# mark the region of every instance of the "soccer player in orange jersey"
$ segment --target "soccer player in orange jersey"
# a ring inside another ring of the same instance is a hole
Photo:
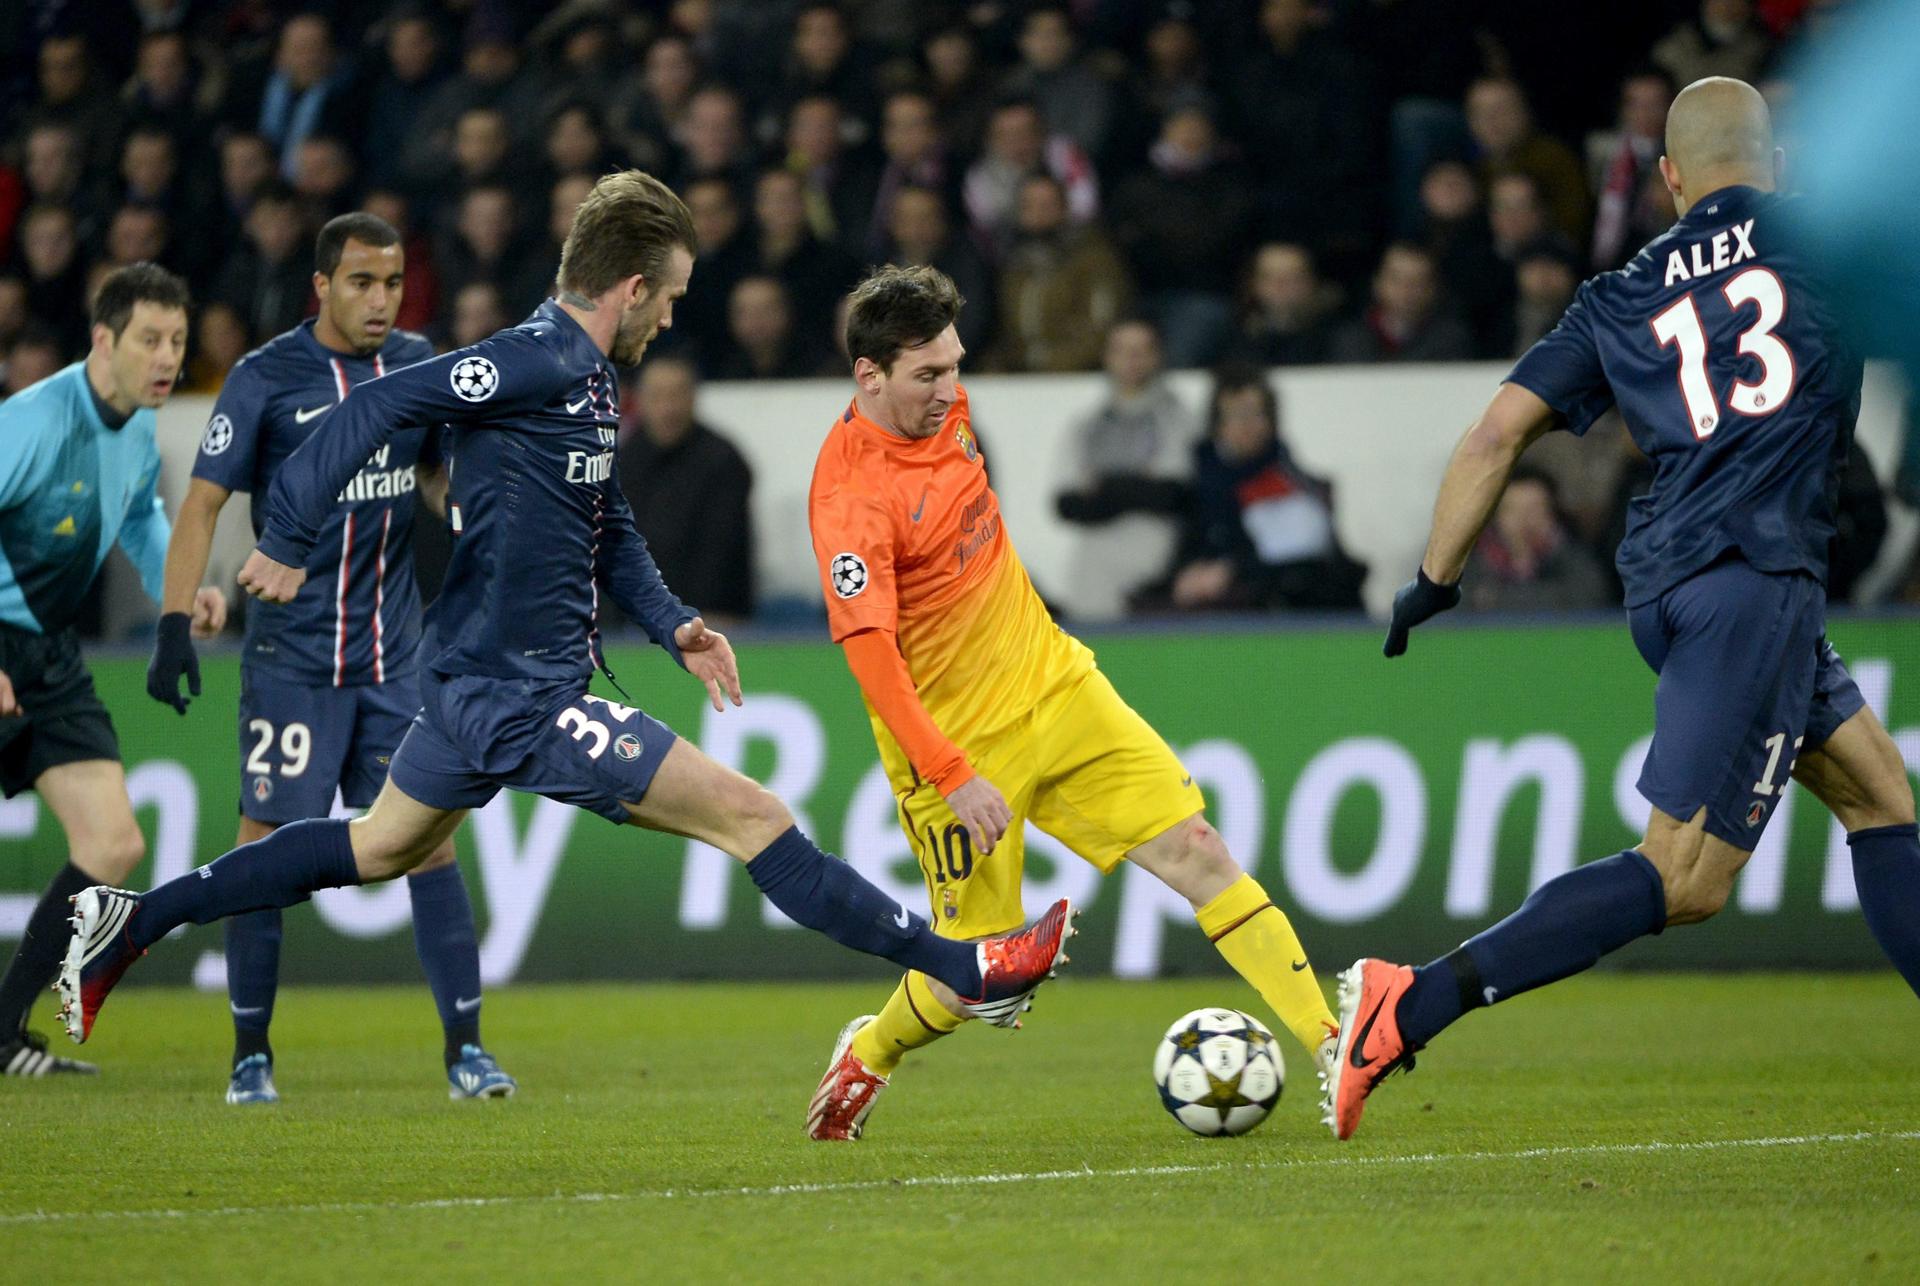
[[[1203,796],[1170,748],[1117,694],[1087,647],[1055,626],[1010,542],[971,427],[967,396],[957,379],[963,349],[953,326],[963,302],[950,279],[935,269],[888,267],[873,272],[852,294],[846,332],[858,391],[821,446],[810,490],[809,515],[831,630],[862,690],[882,758],[930,892],[937,931],[954,938],[980,938],[1022,924],[1023,827],[1029,819],[1105,873],[1131,859],[1190,901],[1202,929],[1323,1067],[1333,1048],[1334,1020],[1288,918],[1237,864],[1205,817]],[[955,995],[922,973],[909,973],[880,1012],[846,1024],[808,1113],[812,1139],[857,1139],[881,1089],[906,1053],[954,1031],[964,1019]]]

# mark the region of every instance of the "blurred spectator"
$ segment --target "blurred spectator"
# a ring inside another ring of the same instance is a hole
[[[618,452],[619,483],[634,511],[635,524],[647,542],[666,584],[714,625],[725,626],[751,616],[754,606],[755,546],[751,503],[752,472],[737,447],[695,417],[696,381],[694,367],[678,358],[651,356],[641,367],[638,383],[639,428],[622,436]]]
[[[946,205],[936,193],[922,188],[905,188],[895,195],[888,260],[906,266],[932,265],[951,277],[967,302],[955,325],[961,342],[971,352],[985,352],[993,332],[997,307],[991,274],[980,256],[965,239],[952,234]]]
[[[758,128],[761,138],[770,142],[789,128],[794,109],[806,99],[831,98],[848,118],[835,124],[848,128],[847,143],[856,146],[869,140],[876,112],[873,76],[856,50],[846,14],[838,4],[829,2],[802,3],[795,13],[787,58],[780,79],[766,100],[766,108]]]
[[[32,322],[27,282],[13,270],[0,275],[0,357],[5,354]]]
[[[1517,358],[1554,327],[1572,301],[1582,278],[1583,258],[1573,244],[1557,234],[1548,234],[1521,250],[1515,264],[1516,298],[1507,355]]]
[[[818,240],[807,223],[803,187],[797,174],[784,168],[765,171],[756,184],[754,204],[755,235],[754,272],[778,279],[785,288],[796,316],[796,329],[808,347],[824,353],[831,338],[829,328],[837,300],[856,283],[860,275],[861,263],[836,245]]]
[[[1597,199],[1590,263],[1597,272],[1621,266],[1647,242],[1670,226],[1674,218],[1672,200],[1659,180],[1657,160],[1664,150],[1665,119],[1675,88],[1662,70],[1649,66],[1629,74],[1622,83],[1616,127],[1590,134],[1586,144],[1589,181]]]
[[[531,77],[523,73],[522,57],[514,25],[504,9],[478,5],[467,25],[460,72],[440,83],[405,136],[402,158],[403,173],[418,197],[432,197],[431,186],[447,172],[447,155],[452,151],[457,123],[466,112],[477,107],[497,108],[508,121],[530,121],[538,117],[538,94]]]
[[[1195,448],[1192,490],[1172,574],[1141,598],[1142,608],[1186,610],[1358,609],[1365,568],[1344,555],[1334,534],[1331,487],[1297,467],[1281,437],[1277,396],[1263,374],[1254,368],[1227,368],[1217,373],[1210,403],[1208,437]]]
[[[102,82],[93,65],[86,37],[78,32],[67,32],[43,38],[38,49],[36,95],[26,117],[33,124],[58,121],[73,130],[82,164],[99,170],[111,166],[121,125],[117,99],[110,88]],[[8,22],[25,23],[24,16],[13,16]]]
[[[435,95],[448,77],[442,54],[441,34],[427,8],[415,6],[398,8],[386,21],[383,62],[364,94],[366,117],[361,155],[371,182],[389,187],[407,179],[405,160],[411,135],[422,126]]]
[[[265,138],[251,132],[239,131],[224,135],[219,145],[219,161],[221,241],[229,244],[239,236],[256,195],[274,176],[273,153]]]
[[[9,397],[57,372],[70,360],[77,360],[80,354],[67,349],[55,333],[39,325],[33,325],[20,335],[7,355],[5,367],[4,394]]]
[[[543,146],[549,177],[556,178],[573,174],[584,174],[595,178],[626,166],[626,160],[614,146],[598,109],[585,100],[571,99],[558,104],[548,116]]]
[[[312,11],[293,14],[283,25],[278,36],[272,68],[260,95],[256,129],[276,150],[280,174],[291,181],[296,175],[300,143],[316,132],[339,133],[352,123],[350,117],[357,105],[349,101],[350,65],[336,50],[332,26],[324,15]]]
[[[82,243],[90,243],[99,234],[101,214],[107,203],[97,184],[90,181],[82,134],[73,123],[62,120],[42,122],[31,127],[25,137],[22,174],[26,204],[59,205],[68,211],[74,222],[76,235]]]
[[[1461,361],[1472,356],[1473,345],[1468,330],[1460,320],[1442,309],[1437,271],[1431,253],[1416,245],[1402,242],[1388,246],[1373,279],[1372,306],[1337,331],[1332,341],[1331,360],[1342,363]]]
[[[878,180],[874,168],[862,155],[846,150],[841,130],[842,110],[837,100],[821,95],[809,95],[794,104],[788,116],[785,138],[785,165],[802,179],[808,221],[816,236],[856,254],[864,247]]]
[[[1144,65],[1130,78],[1118,113],[1119,121],[1109,142],[1107,164],[1110,169],[1132,169],[1143,163],[1158,123],[1174,105],[1210,91],[1206,52],[1193,18],[1185,11],[1171,7],[1153,22],[1143,40]]]
[[[1377,194],[1372,176],[1378,171],[1364,71],[1337,32],[1317,23],[1309,0],[1266,0],[1259,6],[1259,46],[1235,68],[1233,105],[1249,155],[1255,161],[1260,234],[1275,239],[1304,241],[1343,260],[1357,258],[1371,241]]]
[[[527,40],[535,49],[543,80],[563,97],[597,103],[611,103],[625,85],[629,71],[628,52],[620,34],[616,6],[608,0],[564,0],[541,18]]]
[[[1109,239],[1096,223],[1075,224],[1068,219],[1065,191],[1050,174],[1030,175],[1020,189],[1017,219],[1018,236],[1000,271],[998,297],[1000,324],[990,363],[996,371],[1065,372],[1094,369],[1104,349],[1103,334],[1131,305],[1132,279]]]
[[[216,300],[207,303],[200,309],[187,364],[184,382],[185,391],[206,394],[218,394],[230,370],[250,348],[249,337],[244,323],[231,306]]]
[[[171,263],[169,251],[171,228],[166,214],[157,207],[135,204],[120,206],[110,219],[104,244],[107,263],[116,268],[143,261]]]
[[[891,94],[884,103],[881,137],[885,163],[880,173],[864,251],[870,260],[884,256],[895,195],[906,186],[922,187],[940,193],[953,208],[958,208],[961,169],[944,140],[933,97],[918,89],[904,89]]]
[[[1030,174],[1049,173],[1059,180],[1067,193],[1070,213],[1075,220],[1088,220],[1099,211],[1098,179],[1085,153],[1065,134],[1050,133],[1036,105],[1029,99],[1016,99],[996,107],[989,120],[983,155],[967,170],[963,183],[963,200],[978,241],[997,257],[1011,243],[1020,185]]]
[[[675,326],[656,341],[656,351],[684,354],[711,377],[730,348],[728,312],[734,286],[752,270],[753,250],[733,184],[726,178],[715,176],[695,180],[680,190],[690,212],[697,243],[696,268],[700,281],[675,307]]]
[[[1164,379],[1163,351],[1157,330],[1146,320],[1132,319],[1115,324],[1105,335],[1101,362],[1108,382],[1104,403],[1074,427],[1072,440],[1077,486],[1056,496],[1056,510],[1065,521],[1099,525],[1128,512],[1177,513],[1186,495],[1184,483],[1172,477],[1174,465],[1193,433],[1192,415]]]
[[[29,206],[20,220],[19,259],[26,279],[29,314],[48,328],[63,357],[78,357],[86,347],[88,329],[85,272],[79,256],[80,245],[72,212],[65,206],[44,203]]]
[[[1432,164],[1421,182],[1422,243],[1433,256],[1444,295],[1452,300],[1470,329],[1476,353],[1489,356],[1504,350],[1510,331],[1510,317],[1514,288],[1512,266],[1496,254],[1493,234],[1474,171],[1462,161],[1447,159]],[[1523,176],[1502,176],[1526,188],[1537,229],[1543,225],[1532,183]]]
[[[1178,368],[1204,364],[1217,358],[1230,338],[1236,277],[1248,246],[1251,216],[1247,177],[1222,151],[1210,111],[1200,104],[1177,107],[1163,122],[1146,170],[1130,175],[1113,195],[1111,223],[1141,292],[1143,308],[1157,322],[1164,338],[1168,365]]]
[[[435,252],[436,269],[449,290],[455,291],[473,282],[486,281],[498,287],[507,314],[517,319],[532,311],[548,293],[558,264],[522,253],[516,208],[511,190],[499,184],[487,184],[469,189],[460,199],[453,233],[442,240]]]
[[[791,304],[784,286],[774,277],[752,274],[734,285],[728,304],[730,348],[715,369],[718,379],[802,379],[822,373],[824,354],[797,334]]]
[[[744,109],[739,95],[724,86],[710,85],[695,92],[689,100],[674,141],[677,150],[670,160],[670,175],[662,175],[682,195],[700,178],[718,178],[730,184],[738,194],[751,182],[752,156],[745,131]]]
[[[1331,294],[1319,279],[1312,253],[1298,243],[1275,242],[1264,245],[1255,253],[1248,276],[1246,300],[1232,348],[1235,359],[1265,366],[1290,366],[1326,362],[1331,333]]]
[[[701,78],[701,63],[691,41],[683,34],[670,28],[653,37],[642,58],[642,73],[616,105],[613,118],[624,147],[642,166],[657,174],[665,167],[669,141],[680,130],[688,103]]]
[[[1020,61],[1003,80],[1002,91],[1032,99],[1051,128],[1071,139],[1083,153],[1093,157],[1105,157],[1115,114],[1115,88],[1080,55],[1071,19],[1065,5],[1044,4],[1029,8],[1022,23],[1018,41]]]
[[[1726,76],[1757,83],[1771,53],[1771,43],[1764,29],[1754,20],[1752,0],[1701,0],[1697,14],[1680,23],[1654,46],[1651,60],[1669,75],[1674,86],[1683,87],[1708,76]]]
[[[1551,475],[1524,463],[1516,467],[1467,566],[1462,583],[1462,603],[1472,611],[1531,613],[1591,610],[1619,604],[1595,555],[1573,538],[1571,524],[1561,506],[1558,489]]]
[[[298,148],[292,186],[302,200],[304,218],[311,225],[317,227],[336,215],[348,211],[354,204],[356,169],[354,155],[344,140],[334,135],[313,134],[301,142]]]
[[[1490,184],[1499,175],[1512,172],[1524,173],[1535,181],[1554,227],[1580,244],[1586,244],[1588,235],[1588,195],[1580,164],[1566,144],[1535,130],[1525,95],[1516,81],[1488,76],[1475,82],[1469,91],[1466,106],[1468,126],[1479,154],[1482,179]]]
[[[441,300],[438,275],[429,239],[412,218],[410,203],[404,194],[392,188],[379,188],[366,192],[359,207],[385,221],[400,233],[404,259],[402,301],[394,319],[394,327],[424,332],[437,315]]]
[[[219,68],[198,64],[184,31],[163,29],[145,32],[140,39],[134,73],[124,86],[120,96],[124,112],[135,124],[163,130],[181,143],[201,141],[225,85]]]
[[[1537,183],[1530,175],[1515,172],[1498,175],[1491,183],[1489,193],[1488,223],[1492,236],[1492,248],[1497,258],[1510,265],[1516,261],[1520,251],[1551,231],[1548,214]]]
[[[508,115],[498,107],[476,106],[462,113],[455,123],[451,156],[452,171],[447,178],[454,190],[485,184],[501,184],[511,191],[525,179],[524,171],[514,154],[512,127]]]
[[[251,341],[257,343],[296,325],[307,313],[312,290],[310,282],[311,257],[296,197],[290,188],[276,179],[259,189],[245,220],[245,239],[230,252],[216,282],[212,296],[232,306],[246,326]]]
[[[936,30],[924,41],[921,52],[926,68],[925,87],[932,96],[948,143],[958,157],[972,155],[979,151],[987,132],[988,116],[993,104],[993,86],[984,70],[976,38],[968,27],[955,25]]]
[[[512,324],[498,287],[490,281],[475,281],[461,287],[454,293],[452,313],[447,334],[448,348],[461,348],[477,343]]]
[[[119,169],[121,202],[153,207],[165,214],[170,228],[184,235],[176,236],[171,253],[173,267],[199,282],[204,280],[217,255],[217,237],[206,226],[207,200],[192,179],[181,172],[177,142],[174,136],[154,124],[137,125],[123,142]]]
[[[561,252],[579,206],[590,193],[596,180],[594,176],[582,174],[570,174],[556,180],[550,189],[547,210],[547,239],[545,250],[547,258],[557,266]]]

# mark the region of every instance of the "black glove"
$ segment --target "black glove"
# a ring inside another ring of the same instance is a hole
[[[1438,614],[1456,606],[1462,598],[1458,584],[1441,585],[1431,580],[1422,567],[1415,578],[1395,594],[1390,624],[1383,649],[1384,655],[1389,658],[1397,657],[1405,653],[1411,629]]]
[[[191,695],[197,698],[201,693],[200,673],[196,654],[191,639],[191,620],[187,613],[174,612],[162,615],[159,621],[154,652],[148,669],[147,690],[152,699],[173,706],[180,714],[185,715],[189,701],[179,693],[179,678],[185,673]]]

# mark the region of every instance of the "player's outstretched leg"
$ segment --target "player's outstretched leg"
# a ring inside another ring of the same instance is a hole
[[[58,981],[67,1032],[77,1044],[86,1040],[108,993],[145,949],[185,923],[203,924],[242,912],[297,905],[319,889],[392,879],[417,865],[457,826],[464,812],[436,810],[407,797],[389,782],[367,814],[351,822],[327,818],[296,822],[144,894],[96,886],[75,898],[74,931]]]
[[[480,1034],[482,999],[478,939],[471,903],[449,838],[408,877],[416,948],[437,1007],[444,1035],[443,1058],[447,1073],[450,1097],[457,1099],[510,1098],[518,1085],[483,1047]]]
[[[1197,813],[1127,853],[1128,858],[1190,901],[1198,924],[1228,963],[1260,993],[1282,1022],[1312,1057],[1323,1081],[1332,1058],[1337,1027],[1306,953],[1287,916],[1275,905],[1259,883],[1237,865],[1216,829]]]
[[[742,861],[762,895],[798,923],[853,949],[926,973],[952,988],[969,1014],[999,1026],[1015,1027],[1033,992],[1064,962],[1076,912],[1064,898],[1027,929],[978,943],[942,939],[924,917],[916,916],[845,863],[824,853],[797,829],[785,805],[761,786],[676,738],[649,784],[642,801],[625,806],[634,824],[699,839]]]
[[[1367,1095],[1392,1071],[1413,1066],[1413,1055],[1466,1011],[1503,1000],[1590,968],[1599,958],[1640,937],[1660,932],[1669,921],[1668,897],[1661,872],[1643,852],[1631,850],[1577,868],[1542,885],[1514,913],[1446,955],[1418,969],[1363,958],[1341,976],[1340,1037],[1325,1099],[1329,1124],[1338,1139],[1349,1139],[1358,1125]],[[1696,854],[1702,841],[1733,851],[1695,826],[1688,828]],[[1724,878],[1730,888],[1735,861]],[[1710,909],[1688,918],[1705,918]]]

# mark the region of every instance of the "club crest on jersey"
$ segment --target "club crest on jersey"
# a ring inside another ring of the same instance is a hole
[[[964,423],[955,425],[954,436],[956,441],[963,451],[967,460],[972,463],[978,459],[978,452],[975,440],[968,425]]]
[[[206,426],[200,446],[201,453],[208,455],[217,455],[223,453],[231,445],[233,437],[233,426],[229,417],[223,413],[214,415]]]
[[[1766,816],[1766,804],[1760,801],[1754,801],[1750,806],[1746,815],[1746,825],[1751,828],[1758,826]]]
[[[869,578],[867,566],[860,557],[850,552],[841,552],[834,556],[829,565],[829,580],[837,596],[843,599],[851,599],[862,593],[867,586]]]
[[[264,803],[270,798],[273,792],[273,783],[270,777],[263,775],[256,775],[251,781],[251,792],[256,801]]]
[[[493,363],[485,357],[470,355],[457,360],[450,370],[450,385],[458,397],[469,402],[481,402],[492,396],[498,386],[498,372]]]
[[[639,756],[641,747],[638,738],[630,733],[623,733],[613,742],[613,748],[617,757],[624,761],[633,761]]]

